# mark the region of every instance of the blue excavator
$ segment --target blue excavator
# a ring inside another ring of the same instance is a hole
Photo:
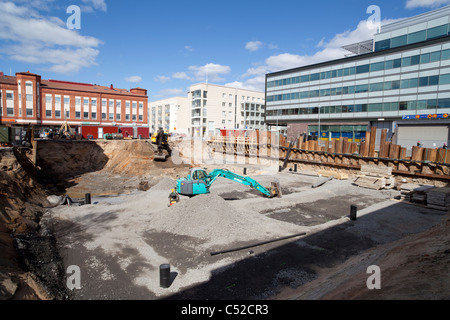
[[[216,169],[209,173],[205,170],[201,168],[190,168],[190,174],[185,178],[181,178],[177,180],[177,193],[186,196],[192,196],[210,193],[210,187],[219,176],[251,187],[261,192],[264,196],[268,198],[281,197],[281,190],[279,184],[276,182],[272,182],[270,188],[266,188],[252,178],[238,175],[226,169]]]

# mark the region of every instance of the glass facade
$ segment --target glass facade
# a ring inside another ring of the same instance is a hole
[[[450,59],[450,49],[437,51],[409,57],[401,58],[359,66],[357,67],[350,67],[331,71],[315,73],[310,75],[306,75],[271,81],[268,81],[267,88],[271,88],[319,80],[328,79],[345,76],[386,70],[409,66],[423,64]]]
[[[444,74],[440,76],[437,75],[403,80],[398,80],[369,84],[365,84],[353,86],[349,86],[318,90],[306,91],[291,93],[268,96],[266,101],[271,102],[290,100],[305,99],[310,98],[332,96],[358,93],[382,91],[413,88],[443,84],[449,84],[450,74]]]
[[[394,102],[376,103],[355,104],[328,106],[320,107],[320,114],[331,114],[371,112],[400,111],[408,110],[413,111],[450,108],[450,98],[446,99],[436,99],[418,100]],[[268,117],[279,116],[308,115],[315,114],[319,115],[319,107],[304,107],[302,108],[293,108],[285,109],[269,110],[265,113]]]
[[[404,117],[442,114],[446,119],[450,113],[450,39],[442,38],[409,47],[400,46],[387,52],[377,52],[353,56],[333,61],[273,73],[266,76],[266,123],[272,125],[301,123],[307,125],[309,134],[318,136],[322,140],[344,137],[357,142],[364,138],[366,129],[373,122],[384,122],[389,127],[394,129],[394,122],[404,119]],[[423,38],[423,32],[406,35],[406,42],[409,37]],[[291,126],[292,134],[304,126]],[[404,39],[396,39],[398,44],[406,43]]]
[[[351,142],[359,142],[365,139],[366,136],[367,126],[363,125],[320,125],[320,135],[319,132],[319,125],[308,125],[308,135],[318,136],[320,140],[327,141],[331,141],[331,139],[336,139],[347,138]]]
[[[387,49],[394,48],[423,41],[430,40],[445,36],[450,35],[450,24],[445,24],[439,26],[399,36],[375,42],[375,51],[385,50]]]

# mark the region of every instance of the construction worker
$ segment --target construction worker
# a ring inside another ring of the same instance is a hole
[[[169,207],[178,202],[179,200],[179,196],[177,192],[175,192],[175,189],[171,189],[171,193],[169,195],[169,205],[168,205]]]

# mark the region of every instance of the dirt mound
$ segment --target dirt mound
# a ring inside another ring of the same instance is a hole
[[[13,241],[15,236],[22,234],[34,233],[38,228],[38,224],[40,219],[44,213],[44,207],[49,205],[46,199],[47,195],[43,188],[25,171],[18,161],[12,148],[0,148],[0,248],[0,299],[40,299],[45,298],[45,294],[41,293],[39,286],[35,282],[30,273],[24,271],[21,266],[19,260]]]
[[[89,173],[97,173],[115,175],[119,175],[123,177],[130,177],[145,178],[151,176],[160,176],[169,175],[176,176],[180,170],[185,170],[189,166],[184,164],[176,165],[169,159],[165,162],[153,162],[154,150],[150,143],[144,140],[115,140],[109,141],[105,140],[91,141],[38,141],[37,164],[41,169],[38,177],[39,181],[46,185],[56,186],[58,189],[63,190],[75,184],[80,184],[79,180],[70,182],[69,180],[74,179]]]
[[[409,235],[402,239],[373,248],[351,258],[344,263],[330,269],[323,269],[318,272],[318,279],[295,290],[285,290],[275,298],[279,300],[289,299],[312,300],[322,299],[329,300],[375,300],[379,299],[388,300],[445,300],[449,298],[450,272],[450,219],[449,219],[428,230],[420,233]],[[377,290],[369,290],[366,285],[369,275],[366,270],[369,265],[378,265],[381,273],[381,288]]]
[[[44,211],[43,207],[49,205],[46,199],[47,195],[44,189],[25,171],[17,160],[12,149],[0,149],[0,222],[14,233],[20,233],[36,229],[38,226],[37,224]]]
[[[167,209],[154,213],[151,217],[151,228],[156,230],[170,233],[198,238],[204,242],[205,248],[211,248],[211,246],[229,244],[236,242],[241,242],[255,240],[264,240],[279,236],[285,236],[303,231],[301,228],[281,221],[275,221],[256,212],[237,210],[221,197],[213,194],[199,195],[190,199],[187,199]]]
[[[176,180],[172,179],[168,177],[164,177],[160,179],[158,179],[156,180],[154,185],[150,188],[153,190],[164,190],[169,192],[171,189],[176,188]]]

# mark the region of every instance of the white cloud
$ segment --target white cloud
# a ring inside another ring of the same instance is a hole
[[[198,81],[205,82],[203,81],[214,82],[220,82],[226,80],[222,76],[230,73],[231,67],[213,63],[209,63],[202,66],[189,66],[188,71],[176,72],[172,74],[172,78],[180,80],[190,81],[190,82],[194,81]]]
[[[267,73],[290,69],[342,58],[351,53],[341,47],[343,46],[367,40],[373,38],[374,30],[370,28],[365,20],[360,22],[355,30],[350,30],[337,34],[330,40],[322,39],[317,45],[318,51],[311,55],[302,55],[290,53],[284,53],[268,57],[263,63],[260,63],[248,69],[242,77],[241,81],[236,81],[228,84],[235,86],[253,90],[264,91],[265,87],[265,74]],[[396,21],[397,20],[383,20],[382,25]]]
[[[23,5],[27,8],[37,9],[42,10],[49,11],[50,9],[49,4],[54,2],[56,0],[15,0],[14,2],[17,4]]]
[[[259,50],[263,48],[264,47],[266,47],[273,50],[274,49],[278,49],[278,47],[277,45],[272,43],[268,44],[264,43],[260,41],[251,41],[246,43],[245,49],[251,52],[254,52]]]
[[[192,80],[191,77],[190,77],[184,72],[177,72],[173,74],[172,77],[176,79],[183,80]]]
[[[246,43],[245,49],[250,51],[251,52],[258,51],[263,45],[264,44],[260,41],[251,41]]]
[[[411,9],[422,7],[436,8],[442,5],[446,5],[450,4],[450,0],[407,0],[406,4],[406,8]]]
[[[193,52],[194,50],[194,48],[190,47],[192,46],[187,45],[183,47],[188,51]]]
[[[174,96],[185,96],[186,94],[186,90],[179,88],[173,88],[171,89],[164,89],[155,94],[154,97],[159,98],[169,97]]]
[[[60,73],[68,74],[76,72],[85,67],[89,67],[96,64],[95,60],[100,51],[97,48],[102,42],[94,37],[84,36],[75,31],[67,29],[64,22],[56,17],[43,17],[36,11],[23,6],[18,6],[11,2],[0,2],[0,39],[6,40],[0,47],[0,52],[14,60],[32,64],[49,64],[49,70]]]
[[[105,0],[83,0],[81,1],[87,5],[86,7],[92,7],[97,10],[100,10],[106,12],[107,10],[107,6],[105,2]]]
[[[171,78],[163,75],[159,75],[155,77],[154,80],[158,82],[165,83],[169,81],[170,79]]]
[[[131,77],[127,77],[126,76],[125,81],[133,83],[137,83],[142,81],[142,77],[138,76],[129,76]]]

